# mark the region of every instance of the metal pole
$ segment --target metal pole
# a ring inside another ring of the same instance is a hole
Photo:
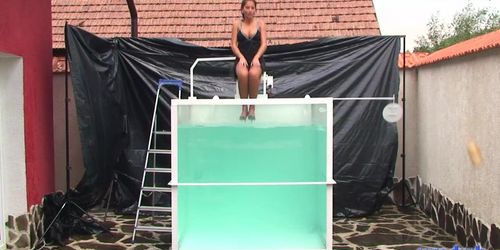
[[[66,192],[67,194],[70,190],[70,180],[71,168],[69,162],[69,120],[68,116],[69,112],[68,111],[69,96],[68,89],[68,52],[66,44],[66,35],[65,37],[65,85],[64,83],[65,89],[65,150],[66,172]],[[65,27],[65,33],[68,24],[66,20]]]
[[[377,100],[381,101],[385,100],[390,101],[394,101],[394,96],[392,97],[353,97],[337,98],[333,98],[333,101],[340,101],[353,100],[364,101],[362,100],[372,101]]]
[[[402,206],[405,206],[405,187],[406,183],[405,170],[406,166],[405,165],[405,158],[406,160],[405,153],[405,106],[406,98],[405,93],[405,89],[406,81],[405,83],[406,76],[405,78],[406,72],[406,36],[403,36],[403,80],[402,101],[402,110],[403,108],[402,121],[402,153],[401,155],[402,159]]]
[[[137,38],[138,34],[138,28],[137,15],[137,11],[133,0],[127,0],[127,3],[131,19],[131,37],[133,38]]]

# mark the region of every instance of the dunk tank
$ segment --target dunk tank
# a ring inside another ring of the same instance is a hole
[[[172,147],[172,249],[331,249],[332,243],[333,180],[332,175],[332,119],[333,105],[332,98],[242,99],[191,99],[173,100],[171,113]],[[256,119],[252,121],[239,121],[240,105],[256,105]]]

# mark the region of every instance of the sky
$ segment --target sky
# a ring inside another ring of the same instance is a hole
[[[406,35],[406,49],[411,51],[416,45],[415,41],[420,35],[424,35],[428,32],[426,25],[433,14],[437,14],[442,21],[447,24],[451,23],[454,15],[462,10],[467,4],[470,1],[475,8],[490,8],[500,10],[500,0],[377,0],[373,0],[382,35]]]

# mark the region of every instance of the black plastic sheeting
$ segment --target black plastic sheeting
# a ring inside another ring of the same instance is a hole
[[[75,191],[71,190],[65,194],[61,192],[57,192],[44,196],[42,209],[44,217],[44,228],[48,229],[43,238],[45,244],[51,245],[52,244],[65,245],[65,240],[71,235],[75,234],[84,235],[88,235],[105,232],[110,232],[107,228],[101,225],[93,217],[87,216],[82,216],[87,213],[73,201],[72,196],[78,195]],[[34,249],[42,249],[43,245],[42,242],[38,242]]]
[[[79,196],[72,196],[81,207],[89,208],[101,202],[112,181],[115,181],[111,202],[112,207],[120,210],[131,206],[138,198],[154,103],[157,81],[162,78],[184,80],[183,97],[189,96],[189,71],[196,58],[233,56],[229,48],[205,48],[175,39],[123,38],[103,39],[73,26],[66,26],[66,45],[68,49],[86,173],[77,187]],[[265,55],[267,74],[274,76],[273,98],[301,98],[307,95],[314,97],[390,97],[398,95],[399,77],[397,62],[400,49],[400,37],[386,36],[365,36],[363,37],[327,38],[314,41],[290,45],[269,46]],[[334,191],[334,215],[350,217],[371,214],[381,206],[392,185],[398,145],[397,126],[383,120],[382,109],[391,101],[334,101],[334,178],[337,182]],[[199,63],[195,71],[194,94],[199,98],[210,98],[216,95],[222,98],[233,98],[235,93],[235,82],[232,62]],[[168,120],[170,112],[165,112],[160,115]],[[177,93],[172,89],[171,97]]]

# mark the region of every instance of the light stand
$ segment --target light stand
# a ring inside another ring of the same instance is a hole
[[[403,71],[402,98],[401,97],[403,111],[402,118],[402,151],[401,155],[402,161],[402,177],[401,181],[402,189],[402,196],[401,205],[398,204],[399,207],[408,207],[416,204],[411,194],[411,190],[406,180],[406,166],[405,141],[406,127],[405,129],[406,123],[406,114],[405,116],[406,111],[405,107],[406,99],[406,36],[402,36],[403,40]],[[412,201],[410,204],[406,204],[405,194],[407,190]]]
[[[60,208],[57,213],[48,226],[44,231],[42,235],[34,245],[35,248],[43,241],[45,236],[59,217],[63,211],[68,205],[72,205],[78,209],[81,212],[91,219],[92,222],[98,224],[97,220],[89,214],[81,207],[73,201],[71,199],[69,196],[70,190],[70,181],[71,169],[69,157],[69,118],[68,105],[69,101],[68,80],[68,52],[67,47],[66,32],[68,23],[66,21],[65,26],[65,140],[66,174],[66,187],[65,202]],[[108,232],[110,231],[106,228],[102,226],[101,227],[104,231]],[[82,220],[81,216],[78,220]]]

